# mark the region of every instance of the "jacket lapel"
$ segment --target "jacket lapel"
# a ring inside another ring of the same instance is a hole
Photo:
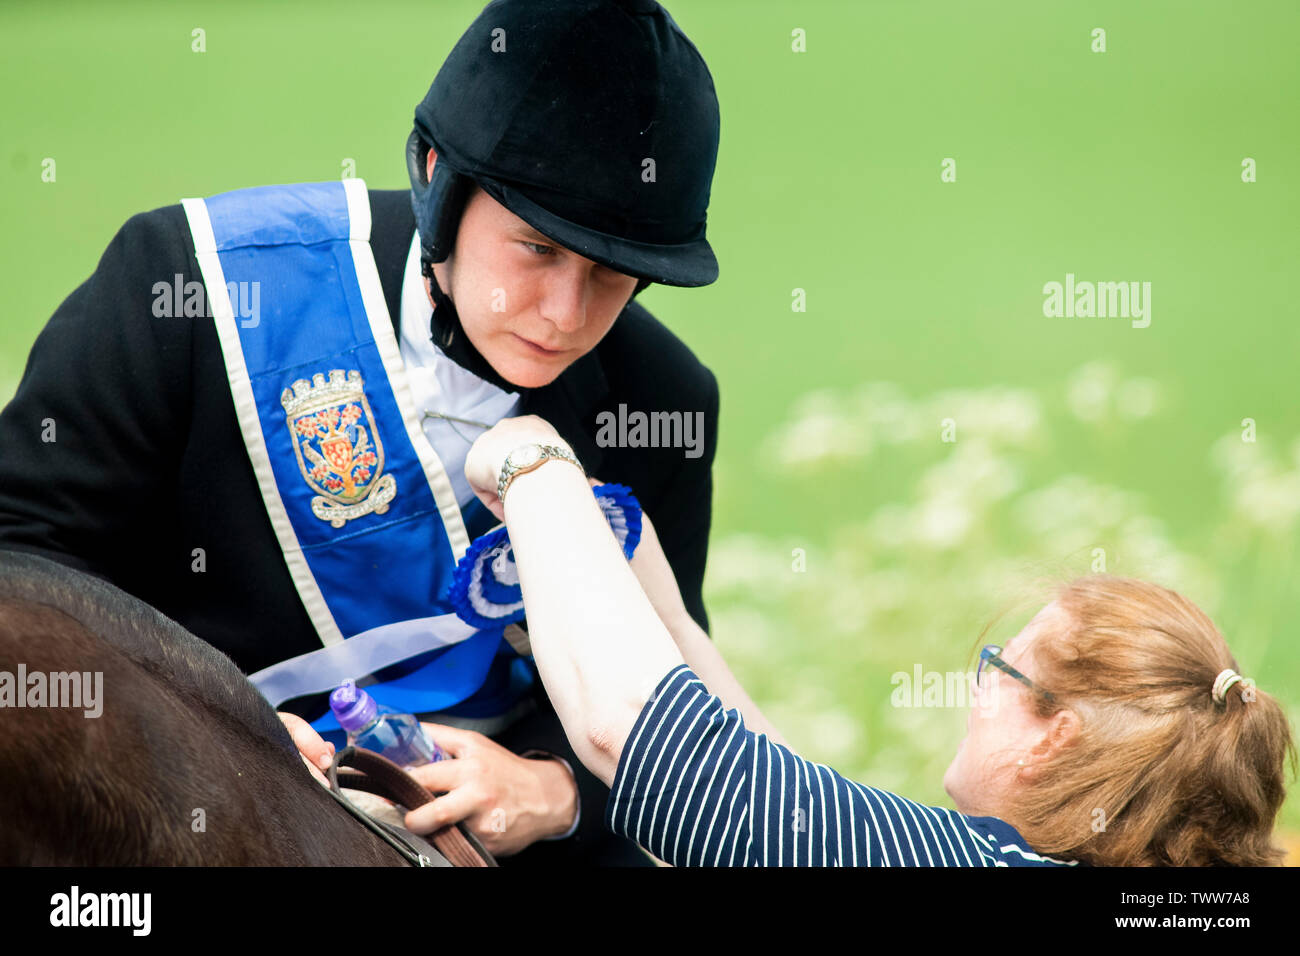
[[[591,432],[596,406],[610,391],[597,351],[593,349],[569,366],[555,381],[544,387],[527,391],[521,396],[520,415],[537,415],[550,423],[570,445],[589,476],[595,475],[604,459],[603,451],[595,442]]]
[[[414,219],[409,202],[395,202],[390,192],[370,190],[372,224],[370,244],[394,331],[400,342],[401,295],[407,259],[415,231]]]

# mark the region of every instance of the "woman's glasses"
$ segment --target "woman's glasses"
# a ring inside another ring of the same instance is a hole
[[[1054,694],[1040,688],[1029,678],[1008,663],[1000,656],[1003,650],[1002,646],[990,644],[983,647],[980,653],[980,659],[977,670],[977,686],[984,687],[983,675],[987,664],[999,669],[1041,695],[1050,702],[1055,702]]]

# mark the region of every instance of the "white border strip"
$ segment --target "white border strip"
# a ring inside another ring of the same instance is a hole
[[[343,636],[306,561],[276,484],[243,354],[226,283],[205,201],[201,199],[183,199],[182,203],[193,235],[196,256],[207,291],[207,295],[223,354],[235,409],[246,448],[257,479],[265,507],[297,591],[322,643],[327,647],[343,642]]]
[[[453,561],[458,561],[465,553],[470,543],[459,504],[447,473],[416,417],[415,406],[370,244],[371,216],[367,190],[363,180],[356,178],[343,179],[350,220],[350,243],[357,277],[370,328],[411,443],[419,459],[443,521],[451,547]]]
[[[402,621],[380,626],[356,635],[339,644],[315,650],[265,668],[247,677],[274,707],[300,696],[332,690],[344,680],[368,674],[434,649],[455,645],[480,633],[453,614],[445,614],[427,618]]]

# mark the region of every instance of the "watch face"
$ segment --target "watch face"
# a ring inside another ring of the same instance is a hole
[[[508,457],[508,463],[513,468],[524,468],[536,463],[542,456],[542,450],[535,444],[521,446],[510,453]]]

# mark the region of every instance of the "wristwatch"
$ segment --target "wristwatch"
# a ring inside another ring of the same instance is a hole
[[[572,463],[585,475],[585,471],[580,463],[566,446],[554,444],[528,443],[519,446],[508,454],[503,464],[498,483],[498,497],[503,503],[505,492],[515,477],[535,469],[548,460],[559,459]]]

